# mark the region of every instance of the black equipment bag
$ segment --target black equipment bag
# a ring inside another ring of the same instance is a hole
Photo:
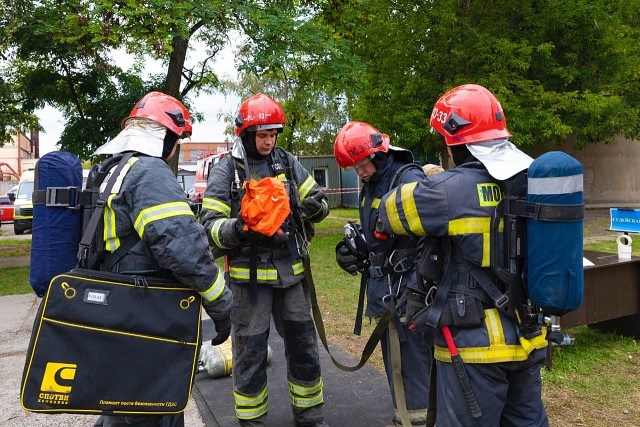
[[[201,296],[194,291],[169,280],[82,269],[75,269],[53,278],[35,320],[24,369],[20,397],[21,405],[28,411],[45,413],[118,414],[169,414],[183,412],[188,402],[197,367],[197,358],[201,340]]]

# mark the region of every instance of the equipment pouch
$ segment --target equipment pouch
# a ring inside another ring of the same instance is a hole
[[[420,260],[418,261],[417,268],[420,275],[424,280],[431,282],[438,282],[442,275],[443,263],[443,257],[441,247],[440,239],[430,238],[426,238],[424,245],[421,252],[422,254]]]
[[[460,328],[474,328],[482,325],[485,315],[483,307],[481,302],[475,298],[461,294],[457,294],[455,298],[449,299],[443,308],[439,324],[441,326],[452,326]]]

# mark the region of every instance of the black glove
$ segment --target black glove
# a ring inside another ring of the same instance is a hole
[[[239,214],[235,221],[234,225],[234,229],[236,237],[240,242],[246,242],[248,238],[248,234],[250,230],[246,231],[244,229],[245,223],[241,216]]]
[[[298,207],[302,218],[311,220],[315,219],[318,215],[322,213],[323,207],[321,202],[312,197],[308,197],[298,203]]]
[[[359,261],[357,257],[351,253],[351,252],[344,242],[343,240],[337,244],[336,249],[336,260],[339,266],[344,270],[355,277],[359,269],[358,265]]]
[[[227,316],[219,319],[213,319],[213,320],[217,334],[212,340],[211,343],[214,346],[219,345],[225,342],[228,338],[230,334],[231,330],[231,323],[230,318],[231,317]]]
[[[405,314],[403,324],[409,326],[414,322],[414,317],[426,307],[425,295],[417,291],[410,289],[406,289],[406,290],[398,301],[398,308],[405,304]]]

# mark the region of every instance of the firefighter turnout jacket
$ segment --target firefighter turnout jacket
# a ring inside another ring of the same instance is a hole
[[[546,348],[545,329],[536,337],[525,339],[516,321],[496,308],[491,297],[485,293],[475,278],[476,269],[482,269],[484,273],[490,274],[490,227],[492,215],[502,195],[499,182],[490,176],[485,167],[479,162],[470,162],[429,177],[419,182],[401,185],[383,197],[380,209],[381,226],[385,231],[403,235],[438,237],[443,243],[444,266],[441,281],[448,280],[451,286],[441,309],[443,314],[437,320],[439,326],[451,326],[459,353],[465,363],[491,363],[525,361],[534,350]],[[451,362],[451,357],[439,327],[435,334],[435,356],[438,361]]]
[[[118,272],[137,272],[151,274],[170,274],[171,278],[196,291],[203,297],[203,306],[211,318],[218,319],[228,315],[232,303],[231,291],[226,287],[223,273],[217,268],[202,232],[202,227],[196,220],[186,200],[185,194],[164,159],[140,154],[131,157],[121,172],[104,207],[104,243],[106,252],[115,252],[128,237],[134,234],[140,239],[111,270]],[[101,184],[101,193],[109,179],[108,175]],[[120,158],[121,154],[113,156]]]
[[[229,256],[229,275],[232,280],[242,284],[251,282],[250,271],[255,269],[256,283],[276,287],[286,288],[302,281],[304,277],[304,269],[302,259],[313,232],[292,215],[286,220],[282,227],[282,233],[269,237],[256,233],[249,233],[250,239],[237,231],[235,222],[240,210],[240,204],[244,195],[243,185],[246,178],[258,181],[266,177],[276,177],[284,182],[289,196],[292,213],[297,209],[297,203],[309,198],[313,198],[321,202],[323,209],[309,221],[320,222],[328,213],[328,202],[321,188],[299,162],[288,152],[275,148],[270,157],[262,160],[248,159],[250,174],[246,175],[245,166],[240,154],[226,156],[212,168],[202,205],[200,220],[207,230],[210,245]]]
[[[396,160],[392,151],[385,162],[381,165],[370,181],[364,183],[360,194],[359,209],[362,230],[370,257],[369,277],[367,281],[367,302],[366,317],[381,317],[386,307],[383,301],[391,292],[399,298],[408,287],[416,289],[415,267],[414,263],[415,253],[409,250],[415,249],[416,243],[414,239],[405,235],[399,235],[386,239],[379,239],[374,234],[379,215],[378,211],[382,197],[388,192],[392,184],[399,184],[419,181],[424,178],[424,174],[419,167],[403,170],[397,178],[395,173],[406,164]],[[406,251],[397,261],[402,261],[406,267],[394,272],[394,266],[389,264],[389,257],[395,249],[399,255]],[[393,289],[389,289],[388,275],[391,275]]]
[[[290,402],[296,425],[313,425],[323,419],[324,400],[317,339],[309,303],[307,287],[303,286],[305,277],[304,262],[312,232],[308,221],[319,222],[329,213],[327,200],[319,185],[290,153],[276,147],[265,159],[245,158],[243,150],[235,150],[212,168],[204,198],[200,220],[205,226],[210,244],[217,252],[227,254],[229,269],[229,282],[233,293],[234,307],[231,314],[233,349],[233,374],[236,417],[241,420],[258,420],[266,415],[268,406],[267,359],[271,317],[279,335],[283,338],[287,357],[287,378]],[[281,226],[282,232],[269,236],[239,227],[240,208],[244,195],[243,184],[251,179],[257,182],[270,177],[276,178],[284,182],[292,212]],[[305,201],[315,207],[302,224],[302,213],[297,206]]]

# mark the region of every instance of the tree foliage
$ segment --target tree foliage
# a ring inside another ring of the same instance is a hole
[[[0,108],[15,120],[1,122],[0,132],[20,122],[29,123],[29,113],[46,104],[61,108],[68,123],[61,139],[62,148],[86,155],[115,133],[134,101],[151,89],[160,89],[187,102],[190,94],[202,91],[229,90],[245,98],[256,92],[266,92],[284,105],[289,125],[279,142],[298,154],[328,154],[340,126],[348,120],[363,120],[390,134],[394,143],[431,158],[439,152],[439,143],[429,130],[429,118],[433,104],[444,91],[465,82],[487,86],[502,102],[514,143],[525,145],[540,143],[554,145],[570,137],[577,146],[598,142],[612,142],[615,133],[636,139],[640,134],[640,2],[636,0],[491,0],[408,0],[222,1],[152,0],[141,4],[126,0],[12,2],[15,10],[0,19],[0,32],[9,41],[1,41],[0,97],[8,103]],[[210,67],[215,56],[228,42],[230,34],[240,34],[236,63],[242,77],[238,82],[222,83]],[[131,70],[121,70],[110,56],[115,48],[137,56],[139,61]],[[141,73],[144,57],[158,60],[166,66],[166,74],[147,78]],[[187,61],[197,53],[199,61]]]
[[[528,1],[500,0],[492,2],[465,0],[404,1],[375,0],[350,2],[336,1],[327,4],[327,10],[341,10],[326,15],[338,34],[349,39],[352,51],[366,66],[350,112],[352,117],[370,122],[388,132],[404,146],[420,153],[436,152],[438,142],[429,132],[429,118],[432,107],[443,92],[462,83],[479,83],[495,93],[503,105],[514,142],[525,145],[537,143],[556,144],[571,136],[578,146],[596,142],[611,142],[616,132],[635,139],[639,134],[638,72],[640,67],[639,32],[640,7],[637,1],[532,0]]]
[[[233,12],[227,1],[165,1],[159,0],[142,3],[125,0],[73,1],[44,0],[35,2],[20,2],[23,7],[17,8],[12,20],[0,23],[0,31],[10,33],[10,42],[1,46],[11,72],[2,73],[3,77],[11,75],[11,89],[23,98],[20,110],[30,113],[45,105],[50,105],[61,110],[67,122],[59,143],[61,149],[71,151],[84,157],[119,131],[121,120],[127,116],[135,102],[150,90],[159,90],[186,101],[187,94],[213,90],[219,82],[211,67],[212,60],[227,41],[227,33],[231,27],[229,19]],[[164,75],[143,77],[144,60],[157,59],[167,67]],[[133,55],[138,60],[131,69],[125,71],[116,65],[113,53],[117,50]],[[199,42],[201,59],[188,65],[189,42]]]
[[[589,143],[612,142],[615,134],[637,139],[638,132],[639,6],[638,2],[567,0],[525,1],[503,0],[489,2],[449,0],[416,1],[398,0],[332,0],[316,2],[296,18],[279,15],[248,31],[250,41],[243,47],[253,62],[246,68],[266,81],[282,82],[287,90],[287,104],[304,106],[301,115],[292,107],[294,120],[313,109],[290,101],[300,94],[308,104],[322,99],[339,110],[339,120],[353,119],[367,121],[392,136],[392,142],[432,158],[440,149],[438,139],[430,133],[429,119],[433,105],[446,90],[464,83],[476,83],[488,87],[503,103],[514,142],[523,145],[541,143],[553,146],[569,138],[579,147]]]

